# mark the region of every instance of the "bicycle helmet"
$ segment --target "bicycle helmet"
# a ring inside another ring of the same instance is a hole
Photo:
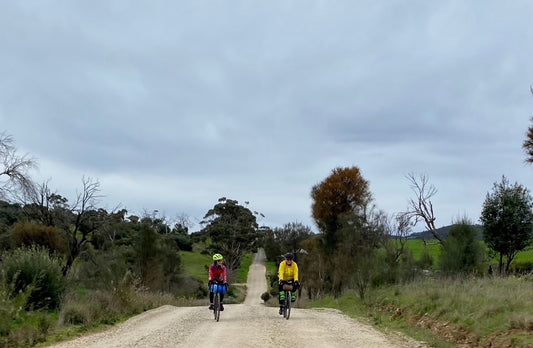
[[[213,260],[215,261],[224,259],[223,258],[223,256],[222,255],[217,253],[218,254],[214,254],[213,256]]]
[[[290,253],[288,253],[284,255],[285,258],[291,260],[295,259],[294,258],[294,254]]]

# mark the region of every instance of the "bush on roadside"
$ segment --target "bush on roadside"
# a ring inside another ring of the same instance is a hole
[[[56,227],[50,226],[46,226],[32,222],[18,222],[13,225],[10,235],[11,244],[12,248],[29,247],[36,245],[43,247],[53,252],[62,253],[67,252],[68,244],[65,238]]]
[[[6,252],[2,254],[2,261],[0,268],[3,277],[2,283],[10,287],[10,296],[14,298],[18,294],[29,289],[30,293],[26,305],[26,309],[53,308],[58,308],[60,303],[60,299],[66,287],[66,282],[62,274],[60,259],[50,255],[46,248],[32,246],[34,247],[25,247]]]
[[[533,261],[525,260],[527,261],[514,261],[511,266],[511,272],[517,274],[528,274],[532,272],[533,272]]]
[[[265,302],[267,302],[270,298],[270,294],[268,292],[264,292],[261,296],[261,299]]]
[[[31,346],[39,342],[43,342],[53,323],[53,319],[48,315],[46,311],[26,311],[27,303],[33,288],[29,287],[24,291],[12,296],[12,288],[4,283],[0,283],[0,347],[6,347]]]
[[[122,285],[117,287],[114,291],[108,290],[87,290],[68,293],[63,302],[59,313],[58,326],[76,325],[91,326],[102,324],[111,324],[116,322],[127,316],[138,314],[150,309],[165,305],[177,305],[179,300],[170,294],[150,292],[139,289],[132,285]]]

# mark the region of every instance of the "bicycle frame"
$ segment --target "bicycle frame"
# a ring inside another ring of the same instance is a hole
[[[285,294],[285,298],[283,308],[283,316],[287,321],[290,317],[291,307],[291,302],[292,292],[293,286],[294,286],[292,281],[288,281],[283,283],[283,290]]]

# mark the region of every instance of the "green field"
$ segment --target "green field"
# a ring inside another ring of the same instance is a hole
[[[206,283],[208,278],[208,268],[212,261],[211,255],[207,254],[204,254],[192,251],[180,251],[179,253],[181,257],[182,269],[185,270],[186,274],[199,279]],[[252,260],[252,253],[245,253],[241,259],[241,264],[235,275],[235,281],[238,283],[246,283],[248,270]]]
[[[182,266],[181,268],[186,271],[187,274],[194,277],[206,282],[207,284],[208,274],[208,266],[212,263],[212,259],[211,255],[190,251],[180,251],[179,253],[181,257]]]
[[[415,260],[419,260],[426,249],[434,261],[436,261],[440,254],[440,243],[435,240],[427,241],[425,246],[423,240],[417,239],[410,239],[406,241],[406,248],[411,251]]]
[[[440,243],[436,240],[430,240],[426,241],[426,245],[424,247],[424,241],[420,239],[410,239],[406,241],[406,246],[412,253],[415,260],[419,260],[425,249],[432,258],[434,262],[437,262],[440,254]],[[519,252],[514,259],[513,262],[533,262],[533,247]],[[498,263],[498,257],[494,257],[491,261],[494,263]],[[486,249],[484,242],[481,242],[485,249]]]

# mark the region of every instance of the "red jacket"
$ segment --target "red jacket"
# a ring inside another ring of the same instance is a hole
[[[209,266],[208,277],[209,275],[209,280],[213,280],[222,282],[226,282],[227,281],[226,276],[226,267],[223,265],[212,264]]]

